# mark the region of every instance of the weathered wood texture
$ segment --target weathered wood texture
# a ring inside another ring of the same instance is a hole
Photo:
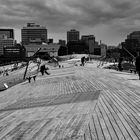
[[[139,86],[135,86],[132,90],[132,85],[124,78],[119,77],[115,74],[110,71],[101,69],[86,66],[84,67],[72,67],[61,69],[53,69],[50,76],[38,76],[36,82],[30,82],[32,83],[25,82],[3,92],[0,92],[0,139],[5,140],[15,140],[19,139],[26,140],[139,140],[140,138],[140,105],[139,103],[140,99]]]

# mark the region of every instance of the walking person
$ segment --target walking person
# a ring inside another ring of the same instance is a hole
[[[137,73],[138,73],[139,79],[140,81],[140,57],[139,52],[137,58],[136,56],[136,60],[135,64]]]
[[[40,71],[42,75],[44,75],[45,69],[45,64],[44,64],[40,67]]]
[[[122,65],[123,58],[121,56],[119,59],[118,66],[118,70],[121,71],[123,70]]]
[[[50,68],[47,67],[46,69],[45,64],[41,66],[40,69],[41,74],[44,75],[45,72],[48,76],[49,75],[51,74],[46,71]]]
[[[81,65],[84,66],[85,58],[85,56],[81,58]]]

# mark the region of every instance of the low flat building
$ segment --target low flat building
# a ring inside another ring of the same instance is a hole
[[[33,44],[25,45],[26,51],[26,57],[30,57],[33,56],[40,48],[42,49],[38,52],[47,53],[52,57],[53,56],[58,56],[58,51],[60,47],[60,45],[58,44],[53,43],[51,44],[39,44],[41,45],[37,44]]]
[[[20,60],[24,58],[25,58],[25,51],[26,53],[24,46],[20,45],[21,44],[17,44],[13,46],[5,46],[3,50],[4,56],[4,58],[6,58],[10,60],[10,59],[13,60],[13,59],[17,60],[21,59]]]

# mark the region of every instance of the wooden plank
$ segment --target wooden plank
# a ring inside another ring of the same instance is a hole
[[[122,91],[120,92],[119,90],[119,94],[118,92],[117,96],[114,97],[117,98],[127,110],[126,113],[128,112],[130,114],[127,116],[131,115],[133,119],[133,122],[134,120],[137,125],[138,123],[139,125],[140,121],[139,115],[137,115],[139,111],[137,110],[140,109],[136,106],[134,105],[136,104],[132,104],[134,103],[129,100],[130,99],[127,100],[124,95],[124,97],[123,97],[122,93],[123,95]]]
[[[58,119],[52,118],[45,121],[47,122],[39,129],[38,130],[32,137],[31,139],[28,139],[28,134],[25,139],[30,140],[41,140],[46,137],[47,140],[47,136],[48,138],[52,131],[52,128],[55,128],[57,124],[61,123],[60,122]],[[29,135],[30,137],[30,132]]]
[[[15,139],[19,139],[23,138],[23,136],[26,132],[28,130],[34,125],[38,124],[38,121],[33,121],[29,122],[26,122],[18,127],[19,126],[16,127],[6,135],[5,139],[11,139],[9,138]]]
[[[105,103],[110,111],[110,112],[112,115],[114,119],[117,126],[119,127],[120,131],[120,133],[121,131],[125,139],[130,140],[131,140],[131,139],[127,130],[124,126],[122,122],[117,114],[118,114],[118,111],[117,110],[113,108],[113,104],[112,100],[110,100],[107,96],[103,94],[104,103]]]
[[[123,114],[122,115],[120,111],[116,106],[115,99],[114,101],[114,106],[112,106],[113,108],[114,109],[118,111],[117,114],[125,127],[128,132],[130,137],[133,138],[137,139],[137,137],[133,131],[134,130],[130,128],[132,127],[130,127],[128,122],[127,121],[124,117]],[[108,98],[110,98],[109,95]]]
[[[132,117],[133,116],[130,114],[128,114],[128,110],[126,110],[126,109],[123,105],[122,103],[121,105],[121,101],[115,99],[114,101],[116,101],[115,104],[116,102],[116,107],[119,107],[119,110],[124,117],[127,122],[135,134],[137,138],[138,137],[139,139],[140,135],[140,132],[138,126],[137,128],[138,124],[139,123],[134,124],[136,123],[131,119]],[[131,117],[129,116],[131,115]]]
[[[97,106],[96,111],[98,118],[102,131],[105,138],[105,139],[110,140],[111,140],[110,132],[109,131],[107,126],[101,113],[99,109],[99,106]]]
[[[109,112],[105,112],[104,110],[104,106],[102,106],[101,102],[102,104],[102,100],[100,99],[98,103],[98,106],[100,111],[105,123],[111,138],[111,139],[115,140],[119,139],[118,138],[116,134],[116,132],[113,126],[112,125],[111,120],[110,122],[109,118],[107,114],[109,114]]]
[[[38,135],[41,128],[44,128],[44,126],[46,126],[51,120],[52,122],[52,119],[48,120],[39,120],[38,123],[37,123],[31,127],[31,128],[26,130],[26,131],[22,137],[24,138],[22,139],[30,140],[34,139],[37,133]]]
[[[92,117],[94,121],[95,125],[95,129],[97,130],[97,135],[99,140],[105,140],[105,137],[100,123],[97,115],[96,114],[96,113],[92,115]]]
[[[116,135],[119,140],[125,140],[125,139],[122,132],[121,132],[117,122],[114,117],[113,115],[113,111],[112,113],[111,111],[104,100],[106,99],[102,97],[101,98],[102,102],[101,103],[106,113],[113,128],[116,134]]]

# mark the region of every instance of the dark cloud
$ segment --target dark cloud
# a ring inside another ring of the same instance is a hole
[[[0,27],[5,26],[17,28],[20,28],[28,22],[35,22],[44,25],[46,25],[49,30],[53,33],[54,32],[58,33],[65,32],[71,28],[75,28],[79,30],[85,29],[89,30],[91,28],[95,28],[95,27],[103,24],[109,26],[118,32],[122,31],[127,32],[127,30],[134,30],[134,28],[138,28],[140,24],[140,1],[138,0],[82,0],[69,0],[71,1],[65,0],[0,0],[0,20],[1,18]]]

